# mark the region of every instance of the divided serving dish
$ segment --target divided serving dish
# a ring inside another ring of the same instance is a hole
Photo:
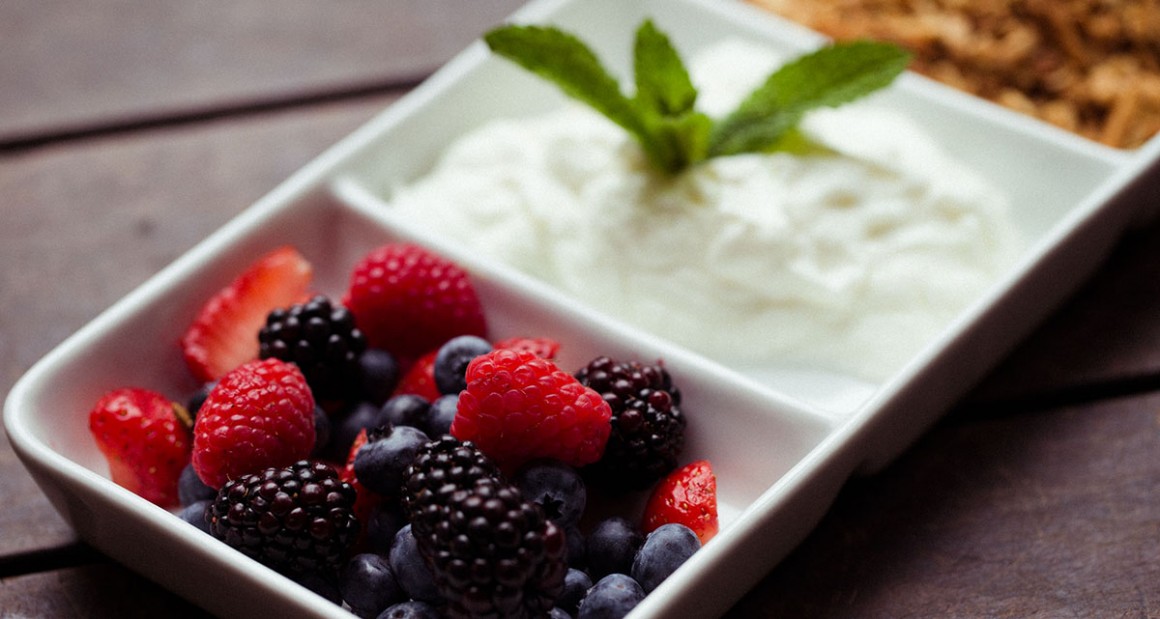
[[[1160,185],[1155,166],[1160,143],[1156,138],[1136,151],[1115,151],[909,73],[876,98],[913,118],[949,152],[1011,195],[1017,222],[1028,242],[1018,263],[900,371],[878,384],[837,374],[785,370],[757,378],[739,373],[579,305],[546,285],[407,225],[383,201],[392,186],[421,175],[451,140],[487,119],[546,111],[564,101],[555,89],[492,54],[478,41],[419,87],[307,166],[72,336],[33,367],[12,390],[4,409],[4,424],[14,448],[50,501],[84,540],[141,573],[220,616],[348,617],[347,612],[177,520],[172,514],[113,484],[87,428],[86,413],[102,392],[125,385],[147,386],[179,399],[195,390],[176,343],[204,300],[257,257],[280,245],[293,244],[314,264],[317,289],[338,296],[355,261],[373,247],[399,238],[423,243],[467,268],[480,291],[493,337],[544,333],[562,342],[560,367],[575,369],[598,354],[646,360],[662,359],[684,391],[690,438],[683,461],[709,458],[718,477],[722,531],[632,613],[633,618],[720,615],[809,533],[850,475],[876,470],[894,458],[1093,271],[1124,231],[1154,217]],[[620,76],[628,73],[631,32],[644,17],[651,17],[686,56],[719,39],[738,35],[784,51],[802,53],[825,41],[815,33],[739,2],[706,0],[534,0],[512,19],[552,23],[578,33]]]

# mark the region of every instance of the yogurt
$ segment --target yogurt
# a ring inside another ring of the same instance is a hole
[[[877,381],[895,371],[983,293],[1016,257],[1022,242],[1008,214],[1008,198],[946,154],[907,118],[875,106],[872,99],[808,115],[801,128],[823,151],[813,155],[753,154],[712,159],[671,178],[653,172],[635,142],[621,129],[578,103],[534,118],[502,119],[480,127],[451,145],[427,176],[393,191],[389,202],[405,219],[552,284],[585,304],[737,369],[777,367],[819,369]],[[710,48],[691,62],[691,72],[701,94],[697,107],[716,118],[728,112],[783,60],[766,48],[729,40]]]

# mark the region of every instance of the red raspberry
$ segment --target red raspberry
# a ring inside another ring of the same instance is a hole
[[[357,263],[352,272],[349,288],[343,301],[355,316],[356,322],[367,337],[370,347],[385,349],[402,358],[416,358],[458,335],[475,335],[483,337],[486,331],[486,324],[481,303],[467,274],[455,264],[418,246],[407,244],[389,244],[373,250]]]
[[[457,413],[450,431],[459,440],[472,441],[505,470],[513,470],[529,460],[540,457],[551,457],[577,467],[595,462],[602,454],[610,432],[611,408],[599,394],[553,363],[527,350],[499,349],[473,359],[466,371],[467,388],[459,395]]]
[[[285,467],[309,456],[315,443],[314,399],[301,372],[295,365],[272,358],[247,363],[227,373],[212,390],[199,410],[194,429],[192,464],[200,479],[210,487],[219,488],[228,480],[273,467]]]
[[[181,471],[189,461],[190,439],[188,430],[179,420],[175,404],[161,394],[138,388],[125,388],[109,392],[100,398],[89,413],[89,427],[98,447],[107,459],[112,481],[163,507],[171,507],[178,504],[178,482]]]
[[[501,340],[494,343],[493,347],[497,349],[503,348],[517,350],[527,350],[545,359],[554,360],[557,353],[560,347],[560,343],[550,338],[544,337],[521,337],[517,336]]]

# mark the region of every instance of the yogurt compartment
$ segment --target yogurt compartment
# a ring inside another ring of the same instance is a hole
[[[113,483],[81,420],[96,396],[113,384],[144,383],[175,393],[193,388],[172,343],[203,298],[231,277],[235,268],[277,245],[294,244],[314,261],[320,289],[334,292],[354,259],[373,244],[396,238],[421,242],[468,268],[484,292],[497,336],[521,327],[554,333],[576,357],[563,360],[571,366],[593,352],[662,359],[682,378],[690,415],[688,458],[710,458],[720,478],[722,531],[632,612],[631,618],[721,615],[810,532],[849,476],[880,467],[897,455],[1088,275],[1130,225],[1153,217],[1160,198],[1157,140],[1132,153],[1106,149],[911,74],[875,97],[872,105],[914,122],[941,149],[1008,198],[1011,219],[1022,241],[1007,266],[936,334],[882,378],[865,379],[851,372],[776,368],[752,375],[582,305],[550,285],[485,256],[439,232],[421,228],[388,206],[383,197],[428,173],[453,140],[495,118],[527,118],[559,109],[567,102],[553,88],[487,52],[481,43],[472,46],[429,80],[310,164],[51,352],[17,383],[5,404],[4,424],[14,449],[53,504],[83,539],[116,559],[222,616],[349,617],[348,613],[224,546],[207,544],[203,534]],[[535,0],[513,19],[551,23],[580,34],[623,76],[627,72],[629,28],[651,16],[689,57],[724,39],[741,38],[789,56],[822,44],[821,36],[738,2],[703,0]]]
[[[744,372],[759,373],[774,368],[811,369],[845,373],[876,382],[896,371],[1013,264],[1022,244],[1004,193],[947,155],[907,117],[875,105],[870,101],[807,115],[802,131],[825,151],[817,154],[750,154],[710,159],[672,178],[652,172],[628,134],[591,110],[575,105],[528,118],[505,118],[487,123],[454,142],[429,174],[390,193],[386,200],[402,219],[540,279],[593,308]],[[691,74],[702,95],[700,109],[716,118],[726,114],[784,60],[767,48],[727,39],[692,59]]]

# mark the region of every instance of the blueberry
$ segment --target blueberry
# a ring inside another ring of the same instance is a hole
[[[213,499],[217,496],[217,491],[202,482],[193,468],[191,464],[187,464],[182,471],[179,477],[178,486],[179,503],[184,506],[188,506],[200,501]]]
[[[397,533],[388,557],[389,563],[398,583],[406,594],[413,599],[437,604],[442,601],[437,589],[433,574],[420,553],[417,542],[411,531],[411,525],[407,524]]]
[[[517,474],[514,481],[526,498],[540,505],[546,517],[562,528],[567,529],[576,525],[584,511],[587,500],[587,493],[585,485],[578,472],[572,467],[560,461],[547,459],[540,459],[528,463]]]
[[[316,456],[322,456],[329,445],[332,431],[332,425],[329,416],[321,406],[315,406],[314,412],[315,442],[312,454]]]
[[[397,426],[408,426],[423,429],[427,426],[429,402],[421,396],[412,394],[402,394],[389,398],[381,408],[375,424],[377,426],[389,424]]]
[[[558,607],[553,607],[549,612],[546,619],[572,619],[572,615]]]
[[[196,415],[212,390],[217,385],[216,381],[212,381],[204,384],[191,396],[187,402],[186,408],[192,419],[196,419]]]
[[[370,402],[359,402],[340,413],[336,423],[332,423],[331,438],[329,452],[334,460],[341,462],[346,462],[351,446],[361,430],[368,428],[375,427],[380,407]]]
[[[660,526],[649,534],[635,557],[630,573],[640,584],[649,593],[678,568],[701,547],[700,540],[690,528],[678,523],[669,523]]]
[[[343,599],[351,608],[355,615],[364,619],[373,619],[391,605],[404,600],[404,596],[397,582],[386,557],[372,553],[361,553],[353,556],[344,567],[338,584]]]
[[[586,539],[583,533],[578,526],[574,526],[565,530],[567,549],[567,563],[569,567],[580,569],[585,569],[587,565]]]
[[[388,554],[397,533],[407,522],[400,505],[394,501],[380,501],[373,507],[366,523],[366,543],[369,551],[377,552],[384,555]]]
[[[412,600],[391,606],[378,615],[377,619],[440,619],[441,616],[436,607],[424,602],[415,600]]]
[[[598,523],[588,535],[586,541],[586,557],[589,574],[596,580],[608,574],[617,572],[626,574],[630,572],[633,560],[645,538],[637,527],[622,517],[611,517]]]
[[[591,578],[583,571],[571,567],[566,574],[563,590],[556,601],[556,606],[565,611],[570,615],[574,615],[578,610],[580,602],[585,596],[587,592],[593,585]]]
[[[595,583],[581,602],[577,614],[577,619],[618,619],[627,615],[646,595],[640,584],[630,577],[621,573],[613,573],[602,578]]]
[[[432,402],[429,409],[427,422],[425,430],[429,436],[434,437],[450,434],[450,428],[457,412],[459,395],[442,395]]]
[[[359,357],[359,383],[363,397],[368,401],[377,405],[382,405],[390,396],[398,384],[399,376],[399,366],[393,355],[385,350],[377,349],[368,349]]]
[[[179,516],[182,520],[196,527],[206,533],[211,533],[210,525],[206,516],[206,511],[212,503],[212,499],[206,499],[193,502],[189,504],[180,511]]]
[[[459,394],[466,386],[465,375],[467,367],[471,360],[492,350],[491,344],[480,337],[469,335],[462,335],[450,339],[440,347],[436,354],[433,366],[433,374],[436,385],[439,391],[444,394]]]
[[[428,436],[419,429],[407,426],[385,427],[368,430],[368,441],[357,451],[353,465],[354,473],[359,482],[372,491],[388,497],[395,497],[399,495],[406,469],[411,464],[419,450],[429,441]]]

